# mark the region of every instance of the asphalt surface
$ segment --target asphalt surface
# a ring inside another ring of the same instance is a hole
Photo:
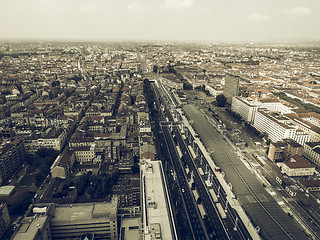
[[[187,216],[188,222],[194,239],[201,240],[205,240],[209,239],[202,221],[201,215],[196,204],[192,193],[189,187],[187,178],[184,171],[183,167],[180,161],[180,158],[177,152],[175,143],[172,137],[170,127],[167,125],[161,125],[161,129],[163,134],[165,138],[165,144],[168,150],[170,157],[171,165],[173,166],[176,177],[176,181],[177,181],[184,206],[185,212]],[[159,104],[160,96],[159,89],[155,87],[153,89],[157,97],[157,108],[160,109]],[[165,118],[160,110],[159,112],[161,115],[161,120],[164,122]],[[171,114],[167,110],[166,108],[166,113]],[[162,97],[166,96],[163,92]]]
[[[227,196],[222,187],[221,184],[213,172],[210,167],[207,167],[207,174],[209,174],[210,172],[211,178],[212,188],[217,196],[218,196],[218,201],[225,210],[227,210],[227,214],[230,219],[234,225],[234,228],[236,225],[237,231],[237,238],[235,239],[244,239],[248,240],[252,238],[247,229],[245,225],[242,221],[237,212],[235,209],[231,208],[230,205],[227,200]],[[194,145],[193,149],[197,152],[198,152],[198,158],[202,158],[202,165],[205,166],[205,165],[209,166],[209,165],[204,155],[201,151],[197,143],[194,143],[194,139],[190,132],[187,129],[186,133],[187,139],[189,143]],[[235,235],[234,233],[233,236]]]
[[[254,225],[260,228],[260,235],[265,239],[270,239],[275,240],[279,239],[283,240],[288,239],[308,239],[308,237],[294,221],[291,217],[284,213],[278,204],[266,191],[256,178],[243,164],[234,151],[211,124],[206,119],[200,111],[194,105],[187,105],[183,107],[190,121],[193,120],[193,125],[199,134],[204,145],[205,145],[209,152],[212,152],[212,156],[217,165],[225,172],[227,181],[231,183],[235,194],[243,207],[251,219]]]
[[[207,235],[202,222],[199,211],[196,205],[194,200],[193,195],[189,187],[187,179],[182,166],[178,155],[176,151],[175,145],[171,135],[170,130],[168,126],[163,126],[162,129],[170,155],[175,172],[177,181],[180,188],[181,193],[182,197],[189,221],[191,230],[193,235],[194,239],[208,239]]]
[[[188,148],[183,139],[178,129],[176,127],[173,131],[175,135],[183,156],[184,161],[186,162],[189,168],[194,174],[193,179],[203,206],[205,209],[208,219],[209,223],[213,230],[213,236],[217,239],[229,239],[225,229],[213,202],[212,201],[210,196],[199,174],[191,156],[190,155]]]

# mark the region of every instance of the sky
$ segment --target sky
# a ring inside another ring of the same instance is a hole
[[[0,39],[10,40],[19,39],[79,40],[113,40],[182,41],[231,42],[252,42],[320,40],[320,0],[175,0],[0,0]]]

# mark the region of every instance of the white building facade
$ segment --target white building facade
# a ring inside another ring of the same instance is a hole
[[[274,142],[281,141],[286,138],[293,139],[295,139],[296,128],[292,125],[288,125],[284,123],[282,118],[278,118],[274,115],[270,115],[269,112],[264,109],[261,109],[256,112],[253,125],[256,129],[262,133],[266,133],[267,134],[269,139]]]
[[[258,107],[254,102],[253,100],[246,99],[242,97],[237,96],[232,98],[232,102],[231,109],[232,111],[238,114],[242,117],[242,119],[249,123],[252,123],[254,119],[255,114],[258,108]]]

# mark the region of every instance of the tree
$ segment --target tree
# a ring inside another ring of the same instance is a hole
[[[35,174],[34,177],[34,183],[36,187],[40,187],[44,180],[46,176],[43,172],[39,172]]]
[[[136,100],[136,96],[132,95],[130,96],[131,104],[132,105],[134,105]]]
[[[14,203],[10,206],[9,211],[10,215],[20,214],[20,215],[24,214],[26,210],[27,210],[29,206],[32,202],[32,198],[34,197],[35,193],[33,192],[26,192],[17,199],[15,203]]]
[[[183,85],[183,89],[186,90],[192,90],[193,89],[192,84],[191,84],[188,82],[184,82]]]
[[[217,106],[220,107],[224,107],[227,101],[227,98],[222,94],[218,95],[216,97]]]
[[[53,149],[47,148],[42,148],[38,150],[37,150],[36,154],[41,158],[51,157],[54,158],[59,154],[59,152]]]
[[[132,169],[132,173],[134,174],[139,173],[139,169],[140,169],[138,164],[136,163],[130,168]]]
[[[271,140],[269,139],[266,140],[266,145],[269,146],[271,142]]]
[[[158,72],[158,67],[159,66],[155,65],[153,67],[153,72],[156,73]]]

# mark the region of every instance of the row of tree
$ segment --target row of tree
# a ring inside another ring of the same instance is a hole
[[[278,93],[274,92],[273,94],[288,102],[289,102],[301,108],[305,109],[309,111],[319,113],[320,115],[320,108],[316,106],[309,103],[305,103],[300,100],[300,99],[288,97],[285,93],[282,92]]]

